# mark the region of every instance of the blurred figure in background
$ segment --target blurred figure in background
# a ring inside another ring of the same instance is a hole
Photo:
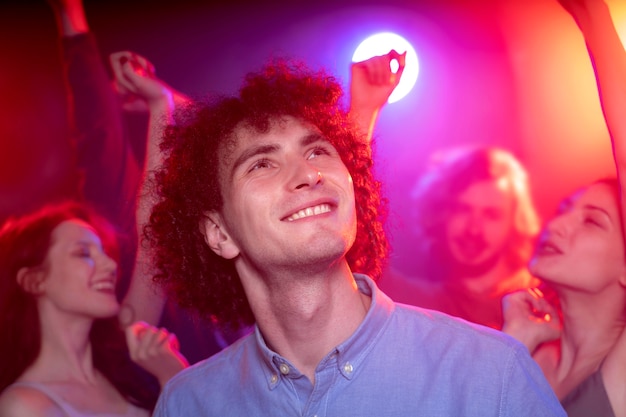
[[[616,180],[601,180],[576,192],[562,202],[559,212],[545,227],[530,264],[530,271],[551,287],[558,297],[559,308],[545,300],[541,292],[526,290],[507,295],[503,302],[505,320],[503,331],[515,337],[526,345],[570,415],[608,416],[605,410],[611,410],[605,388],[604,376],[600,369],[623,332],[626,321],[626,260],[619,200],[619,187]],[[624,371],[626,362],[612,369],[605,368],[610,373],[619,373],[618,386],[622,398],[626,384]],[[572,400],[581,402],[581,397],[588,397],[581,406],[586,408],[570,407]]]
[[[61,52],[66,80],[70,123],[74,130],[72,140],[76,150],[76,162],[80,177],[75,195],[91,204],[116,226],[120,236],[122,276],[118,288],[118,297],[124,298],[120,319],[125,326],[138,320],[166,327],[178,335],[184,355],[193,363],[216,353],[240,335],[225,335],[168,300],[156,286],[152,285],[146,266],[151,262],[141,243],[142,229],[150,210],[150,202],[142,189],[144,179],[159,162],[158,142],[165,126],[172,123],[175,109],[185,104],[188,99],[156,77],[154,67],[143,57],[130,51],[111,54],[110,61],[114,80],[110,79],[93,35],[90,31],[82,0],[49,0],[61,38]],[[131,138],[124,126],[123,110],[148,113],[148,138]],[[137,192],[143,199],[136,204]],[[133,142],[141,142],[143,146],[136,146]]]
[[[626,287],[625,223],[626,213],[626,80],[626,53],[614,25],[608,5],[603,0],[559,0],[560,4],[573,18],[583,35],[594,70],[602,109],[612,144],[618,179],[600,180],[580,190],[564,200],[557,215],[545,228],[530,266],[531,271],[554,288],[560,303],[560,313],[537,292],[518,292],[507,297],[504,302],[506,321],[504,330],[524,342],[543,371],[569,415],[573,417],[592,416],[605,417],[626,416]]]
[[[531,254],[533,242],[539,230],[539,220],[531,198],[526,170],[510,152],[498,148],[476,147],[458,149],[435,155],[429,170],[418,182],[412,194],[413,209],[411,221],[416,227],[416,255],[424,260],[425,268],[409,277],[393,271],[380,282],[380,286],[396,301],[441,311],[480,324],[498,329],[502,327],[501,297],[509,292],[538,285],[538,281],[528,273],[526,266]]]
[[[120,308],[115,292],[118,277],[116,241],[110,224],[85,206],[74,203],[65,203],[45,207],[32,214],[8,221],[0,230],[0,332],[4,339],[0,349],[0,416],[103,415],[148,416],[156,401],[160,386],[188,364],[179,353],[176,339],[163,330],[157,330],[143,323],[137,323],[126,328],[126,340],[116,318]],[[156,381],[131,362],[131,358],[155,376]]]

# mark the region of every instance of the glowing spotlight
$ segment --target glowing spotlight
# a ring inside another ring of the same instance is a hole
[[[374,56],[384,55],[393,49],[400,53],[407,52],[406,56],[405,67],[400,83],[393,91],[388,100],[389,104],[395,102],[406,96],[415,84],[419,71],[419,64],[417,55],[414,49],[409,42],[399,35],[388,32],[375,34],[362,41],[355,51],[352,58],[352,62],[358,62],[366,60]],[[393,72],[397,71],[398,67],[398,62],[394,60],[390,63],[390,67]]]

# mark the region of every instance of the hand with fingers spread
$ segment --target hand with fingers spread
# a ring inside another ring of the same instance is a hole
[[[388,54],[374,57],[364,61],[353,63],[351,67],[350,96],[350,112],[353,118],[370,139],[377,116],[380,110],[387,102],[390,96],[399,83],[405,66],[406,52],[401,54],[392,49]],[[394,61],[398,64],[397,70],[393,71],[390,64]]]
[[[159,329],[144,322],[139,321],[132,324],[125,329],[126,337],[131,359],[149,372],[156,376],[162,387],[173,376],[183,369],[189,366],[188,362],[184,356],[180,353],[178,340],[175,335],[162,328]]]
[[[558,339],[560,335],[561,328],[560,321],[557,309],[546,300],[539,289],[535,289],[522,290],[511,293],[504,297],[502,303],[504,322],[502,331],[514,337],[527,346],[531,354],[542,343]]]

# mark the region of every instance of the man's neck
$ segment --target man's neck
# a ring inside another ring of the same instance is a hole
[[[344,262],[317,276],[303,276],[295,271],[289,277],[285,275],[261,278],[253,277],[241,278],[258,326],[268,346],[291,362],[314,383],[315,370],[320,361],[335,347],[350,337],[361,323],[368,311],[370,298],[360,293],[347,263]]]

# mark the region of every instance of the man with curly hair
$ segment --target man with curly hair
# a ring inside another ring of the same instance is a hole
[[[415,232],[415,244],[411,248],[411,257],[421,260],[410,276],[391,270],[379,286],[395,301],[440,311],[476,323],[500,330],[503,324],[502,299],[504,295],[518,290],[538,287],[541,282],[529,273],[527,267],[540,226],[540,221],[532,201],[528,175],[524,167],[513,154],[504,149],[488,146],[455,147],[434,154],[428,171],[420,177],[411,195],[412,221]]]
[[[384,206],[368,146],[341,105],[342,88],[332,76],[281,60],[248,75],[237,97],[223,98],[193,108],[184,123],[169,129],[163,140],[164,166],[155,175],[159,195],[147,232],[155,250],[156,278],[180,302],[219,322],[234,326],[254,324],[254,331],[216,355],[178,374],[164,389],[154,416],[380,416],[430,415],[539,416],[565,415],[553,393],[525,348],[503,334],[481,327],[474,327],[443,314],[396,304],[376,287],[387,248],[383,225]]]

